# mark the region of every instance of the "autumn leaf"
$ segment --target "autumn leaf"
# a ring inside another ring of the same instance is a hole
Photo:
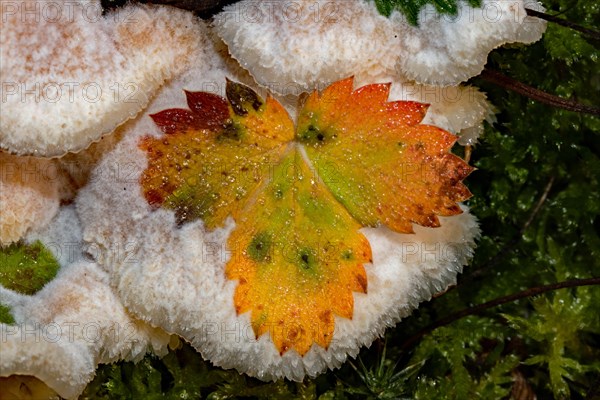
[[[301,354],[305,354],[314,342],[324,347],[328,346],[334,331],[334,315],[352,319],[353,307],[353,291],[366,292],[367,280],[363,264],[371,261],[370,245],[359,231],[360,226],[312,174],[297,147],[293,146],[274,169],[272,179],[260,192],[256,201],[248,207],[228,241],[235,255],[225,268],[229,279],[239,279],[235,302],[238,314],[252,310],[252,325],[257,337],[268,331],[281,353],[293,347]]]
[[[412,223],[432,227],[439,227],[438,215],[447,216],[461,213],[460,207],[455,203],[470,197],[470,191],[460,182],[473,170],[463,160],[448,152],[456,140],[456,136],[437,127],[418,124],[425,115],[427,104],[403,101],[387,102],[389,84],[368,85],[353,92],[351,79],[346,79],[328,87],[320,97],[316,91],[309,97],[299,115],[296,139],[305,146],[308,155],[323,181],[335,196],[362,225],[369,226],[385,225],[398,232],[413,233]]]
[[[250,312],[253,331],[257,337],[269,333],[280,354],[294,348],[302,356],[315,344],[327,348],[333,336],[335,317],[353,318],[354,292],[366,293],[368,284],[364,265],[372,262],[370,245],[359,229],[384,225],[397,232],[411,233],[413,223],[431,227],[439,226],[438,217],[461,213],[458,203],[471,195],[461,181],[473,170],[464,161],[449,152],[457,137],[436,127],[419,124],[428,106],[414,102],[388,102],[389,84],[369,85],[353,91],[352,77],[332,84],[321,94],[315,92],[309,96],[300,112],[296,129],[284,108],[270,96],[264,100],[248,87],[228,80],[225,99],[213,94],[186,92],[189,109],[169,109],[151,116],[164,133],[161,138],[144,137],[139,146],[148,153],[149,166],[141,176],[142,192],[150,205],[174,210],[179,224],[199,219],[210,229],[222,226],[230,215],[237,224],[227,243],[233,254],[224,271],[229,279],[238,280],[234,301],[238,314]]]
[[[140,146],[148,152],[149,164],[141,179],[145,197],[150,204],[175,210],[179,224],[201,218],[209,229],[222,225],[229,214],[237,219],[241,206],[268,174],[267,168],[279,159],[283,150],[282,144],[293,140],[293,125],[286,111],[280,104],[270,97],[264,102],[253,92],[244,86],[227,82],[227,100],[214,94],[185,92],[190,110],[180,109],[170,109],[150,116],[166,135],[159,139],[145,137]]]

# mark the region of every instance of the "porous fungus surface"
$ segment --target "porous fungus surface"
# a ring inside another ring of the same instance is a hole
[[[157,126],[147,114],[123,126],[123,140],[101,160],[87,187],[83,188],[76,202],[78,212],[84,223],[84,239],[99,251],[98,260],[108,271],[119,295],[130,311],[155,325],[185,337],[206,359],[223,368],[232,368],[266,380],[285,377],[297,380],[340,366],[348,356],[355,356],[362,345],[367,345],[423,301],[455,281],[456,275],[470,258],[478,232],[477,224],[466,208],[454,209],[454,216],[436,218],[440,227],[432,228],[410,225],[414,233],[399,233],[384,227],[362,228],[354,234],[365,239],[372,251],[372,264],[361,258],[368,287],[366,294],[359,284],[348,286],[353,304],[352,315],[343,311],[326,318],[336,326],[327,344],[318,342],[319,334],[310,346],[303,341],[288,347],[278,339],[294,337],[293,324],[286,324],[281,335],[264,330],[254,321],[255,311],[247,312],[245,299],[255,299],[251,293],[237,292],[241,286],[240,272],[252,271],[245,267],[265,260],[267,256],[262,250],[270,240],[254,231],[264,224],[277,223],[277,212],[269,214],[273,222],[260,213],[254,218],[235,205],[230,212],[212,213],[209,201],[192,204],[180,201],[188,198],[167,182],[164,187],[147,172],[155,168],[166,177],[169,167],[177,171],[176,158],[185,157],[185,147],[170,153],[160,146],[163,141],[177,144],[178,124]],[[226,94],[225,78],[252,84],[245,74],[229,62],[221,48],[206,47],[203,61],[193,63],[194,67],[162,89],[147,111],[156,119],[168,115],[166,109],[179,108],[170,113],[181,121],[204,124],[204,134],[214,139],[221,130],[211,133],[210,119],[197,121],[188,102],[198,91]],[[302,170],[305,155],[292,142],[289,156],[292,176],[281,181],[268,180],[274,184],[296,185],[297,192],[320,190],[310,182],[294,183],[293,170]],[[246,238],[234,241],[242,244],[240,271],[229,263],[236,258],[230,242],[236,237],[236,229]],[[210,145],[207,150],[200,145],[206,138],[200,135],[189,150],[199,150],[215,157],[222,156],[217,145]],[[249,121],[257,110],[251,111],[256,97],[249,95],[237,111],[246,112]],[[186,178],[197,177],[196,185],[188,179],[189,187],[199,191],[206,183],[200,174],[189,174]],[[126,260],[117,256],[116,247],[132,243]],[[220,171],[215,164],[208,163],[207,177]],[[141,182],[155,182],[159,192],[152,192]],[[125,163],[127,179],[115,180]],[[275,234],[276,239],[295,239],[282,231]],[[157,163],[159,152],[172,162],[164,164]],[[215,114],[220,115],[223,110],[213,102],[209,102]],[[439,252],[437,257],[423,256],[427,249]],[[310,253],[304,259],[300,253],[297,261],[311,262]],[[215,187],[224,186],[227,179],[215,180]],[[229,116],[235,114],[236,105],[230,105]],[[240,221],[233,220],[228,214],[239,215]],[[446,154],[448,148],[444,144],[439,151]],[[260,204],[261,194],[257,192],[255,200]],[[274,201],[264,197],[264,204]],[[224,130],[229,135],[237,130]],[[187,182],[178,178],[172,182]]]
[[[481,7],[473,7],[464,2],[458,2],[458,10],[456,16],[440,15],[431,4],[426,5],[419,14],[419,23],[417,27],[406,23],[404,16],[396,12],[389,17],[395,25],[401,27],[399,52],[395,54],[397,58],[397,70],[408,78],[422,83],[438,85],[455,85],[479,74],[483,69],[490,51],[507,43],[532,43],[540,39],[546,28],[546,22],[540,19],[527,16],[526,7],[543,12],[541,5],[536,1],[482,0]]]
[[[64,182],[63,176],[55,161],[30,157],[18,157],[0,151],[0,245],[8,245],[17,241],[26,235],[30,231],[42,228],[52,219],[58,210],[62,192],[59,188]]]
[[[473,7],[464,2],[459,2],[457,16],[440,15],[430,3],[420,11],[418,27],[410,24],[402,14],[396,11],[388,17],[380,15],[373,1],[324,1],[303,0],[292,2],[263,3],[252,0],[246,0],[227,7],[215,19],[215,26],[219,34],[228,45],[232,56],[248,69],[259,83],[277,92],[290,90],[297,86],[305,90],[321,87],[343,77],[354,74],[375,77],[394,70],[397,78],[403,77],[421,83],[441,85],[456,85],[481,72],[491,50],[506,43],[517,42],[530,43],[539,39],[545,28],[544,21],[526,16],[524,1],[482,1],[481,7]],[[529,8],[541,9],[537,3],[526,3]]]
[[[230,5],[214,18],[215,30],[228,46],[230,53],[262,85],[269,88],[273,92],[286,94],[296,91],[311,91],[316,88],[322,89],[331,83],[348,76],[364,74],[371,78],[395,69],[396,59],[401,44],[394,22],[379,14],[375,6],[365,1],[322,1],[302,0],[291,3],[281,2],[265,3],[247,0]]]
[[[0,112],[0,147],[13,153],[43,156],[59,156],[69,151],[78,151],[85,148],[143,109],[158,88],[187,65],[187,55],[192,49],[197,25],[192,14],[175,8],[140,5],[133,5],[102,15],[101,1],[61,1],[54,2],[18,1],[4,4],[0,40],[2,87],[2,108]]]

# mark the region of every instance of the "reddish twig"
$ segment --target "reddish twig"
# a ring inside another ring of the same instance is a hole
[[[565,99],[548,93],[525,84],[513,78],[507,76],[497,71],[486,68],[480,75],[481,78],[488,81],[542,103],[571,111],[596,115],[600,115],[600,108],[581,104],[574,101]]]

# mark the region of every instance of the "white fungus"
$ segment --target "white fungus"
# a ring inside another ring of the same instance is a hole
[[[43,227],[51,220],[58,210],[60,199],[60,184],[64,183],[63,176],[57,164],[52,160],[48,160],[31,157],[18,157],[0,151],[0,245],[7,245],[17,241],[30,231]]]
[[[156,91],[165,81],[186,67],[188,53],[193,50],[194,41],[190,39],[197,34],[192,14],[175,8],[138,5],[131,5],[103,16],[100,0],[88,0],[43,2],[23,0],[3,3],[0,31],[0,74],[2,78],[2,106],[0,110],[0,147],[12,153],[42,156],[59,156],[69,151],[78,151],[85,148],[143,109]]]
[[[163,135],[148,115],[168,108],[187,107],[183,90],[225,94],[225,78],[248,84],[264,95],[267,89],[276,94],[293,117],[301,94],[353,75],[355,87],[381,82],[392,82],[389,100],[410,100],[431,104],[424,121],[460,135],[459,144],[475,144],[484,120],[493,121],[492,109],[482,91],[458,84],[480,73],[492,48],[513,42],[530,43],[540,38],[546,24],[525,14],[525,7],[542,10],[537,2],[483,0],[480,9],[461,1],[456,17],[440,16],[429,4],[419,13],[419,27],[411,26],[398,11],[388,18],[379,14],[373,1],[307,0],[284,2],[245,0],[228,7],[214,19],[214,27],[224,44],[193,14],[167,7],[133,5],[101,15],[100,0],[57,1],[52,3],[21,1],[6,3],[0,27],[2,90],[0,117],[0,148],[13,153],[52,157],[79,151],[55,161],[0,154],[0,246],[22,239],[45,243],[62,265],[56,277],[35,295],[27,296],[0,286],[0,304],[8,306],[16,324],[0,324],[3,337],[0,376],[32,375],[63,397],[74,398],[82,392],[99,363],[139,359],[148,351],[164,355],[171,336],[165,332],[180,335],[217,366],[232,368],[264,380],[286,378],[298,381],[340,366],[431,296],[448,288],[471,258],[479,232],[477,221],[463,204],[463,214],[440,218],[441,228],[414,227],[415,234],[398,234],[383,227],[361,229],[371,246],[374,261],[366,266],[368,293],[355,293],[352,320],[335,316],[335,332],[327,350],[315,344],[302,356],[293,349],[281,354],[267,333],[256,339],[248,313],[237,315],[233,297],[238,282],[227,279],[224,268],[231,255],[226,244],[236,224],[230,217],[224,227],[207,231],[201,220],[178,226],[173,210],[151,208],[142,194],[139,178],[148,165],[147,155],[139,146],[141,137]],[[30,181],[26,171],[59,169],[54,180]],[[85,184],[77,196],[75,206],[58,207],[61,199],[70,199]],[[80,151],[116,129],[115,134],[85,151]],[[56,326],[61,330],[59,340],[48,340]]]
[[[328,350],[315,345],[302,357],[294,349],[280,355],[268,333],[255,340],[248,313],[237,316],[233,301],[237,281],[227,280],[224,270],[229,254],[227,240],[235,224],[231,217],[223,228],[207,231],[200,220],[178,227],[173,211],[161,208],[153,210],[143,196],[139,180],[148,163],[145,152],[139,148],[140,139],[146,135],[159,136],[163,135],[145,113],[123,126],[123,140],[100,161],[87,186],[82,189],[76,201],[77,211],[84,224],[84,238],[92,248],[98,249],[98,260],[109,272],[112,284],[128,309],[139,318],[181,336],[199,350],[203,357],[224,368],[233,368],[264,380],[283,378],[298,380],[338,367],[350,356],[355,356],[362,346],[368,345],[386,329],[408,315],[420,303],[455,282],[456,276],[471,257],[479,231],[475,219],[465,207],[463,214],[440,219],[442,226],[438,228],[415,227],[416,235],[393,233],[385,228],[362,229],[373,249],[373,263],[365,266],[368,278],[368,294],[355,293],[354,315],[352,320],[335,317],[336,330]],[[248,77],[227,59],[223,51],[217,52],[206,44],[204,53],[194,58],[193,67],[161,90],[147,111],[148,115],[166,108],[187,107],[182,90],[222,92],[225,78],[248,82]],[[122,165],[127,165],[127,179],[115,180]],[[131,243],[127,259],[119,258],[119,249]]]
[[[399,37],[401,42],[397,68],[403,75],[418,82],[439,85],[455,85],[481,73],[487,60],[487,56],[490,51],[507,43],[531,43],[540,39],[546,27],[546,22],[538,18],[528,17],[525,8],[530,8],[540,11],[544,10],[537,1],[515,0],[482,0],[481,7],[473,8],[464,1],[458,2],[458,14],[454,16],[440,15],[431,4],[427,5],[419,13],[419,27],[409,25],[399,13],[394,13],[390,19],[403,28]]]
[[[82,253],[81,229],[73,205],[63,208],[45,229],[27,236],[26,241],[41,241],[54,255],[61,266],[55,278],[33,295],[25,295],[0,286],[0,303],[10,309],[15,324],[0,324],[3,340],[0,361],[0,377],[12,377],[22,375],[35,377],[64,398],[76,398],[93,378],[98,364],[123,360],[138,360],[148,351],[165,355],[171,336],[160,329],[151,327],[137,319],[131,317],[110,287],[108,274]]]
[[[325,86],[334,81],[352,75],[374,77],[394,70],[399,80],[403,77],[422,83],[441,85],[456,85],[480,73],[491,50],[506,43],[517,42],[530,43],[538,40],[545,29],[545,24],[541,19],[526,17],[525,6],[540,10],[538,2],[483,0],[481,8],[473,8],[464,1],[458,1],[458,14],[453,17],[437,13],[432,5],[425,6],[419,13],[419,26],[410,25],[402,14],[395,10],[389,18],[379,14],[373,1],[317,0],[302,0],[291,2],[265,2],[246,0],[225,8],[215,19],[216,31],[228,45],[231,53],[255,78],[262,86],[273,87],[273,91],[286,90],[295,85],[306,90]]]
[[[364,1],[325,1],[303,0],[291,2],[265,2],[246,0],[228,6],[215,17],[214,24],[217,33],[229,47],[230,54],[250,72],[257,82],[275,92],[283,94],[301,91],[311,91],[316,88],[323,89],[331,83],[346,77],[363,73],[368,77],[375,77],[394,70],[400,50],[400,43],[394,22],[378,13],[374,5]]]

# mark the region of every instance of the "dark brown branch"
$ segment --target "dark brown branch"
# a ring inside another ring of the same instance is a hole
[[[450,324],[455,321],[467,316],[477,314],[494,307],[521,299],[538,295],[550,291],[567,288],[583,286],[600,285],[600,277],[594,277],[592,278],[570,280],[542,286],[531,288],[517,293],[502,297],[496,299],[476,306],[470,307],[449,315],[424,328],[406,340],[401,346],[401,350],[406,350],[410,348],[424,336],[429,333],[440,327]]]
[[[129,1],[141,3],[168,5],[193,12],[201,17],[206,19],[211,17],[222,10],[224,6],[231,4],[238,0],[100,0],[104,10],[108,10],[123,6]]]
[[[600,40],[600,32],[587,28],[581,26],[565,19],[564,19],[538,11],[526,8],[527,15],[535,17],[575,30],[584,34],[595,40]]]
[[[157,4],[168,5],[182,9],[198,13],[205,13],[211,11],[211,12],[220,11],[224,5],[232,3],[233,2],[230,0],[165,0],[141,0],[140,2],[151,4]]]
[[[600,108],[585,105],[553,95],[525,84],[517,80],[507,76],[497,71],[486,68],[481,74],[480,77],[490,82],[523,95],[537,101],[556,107],[571,111],[596,115],[600,115]]]

